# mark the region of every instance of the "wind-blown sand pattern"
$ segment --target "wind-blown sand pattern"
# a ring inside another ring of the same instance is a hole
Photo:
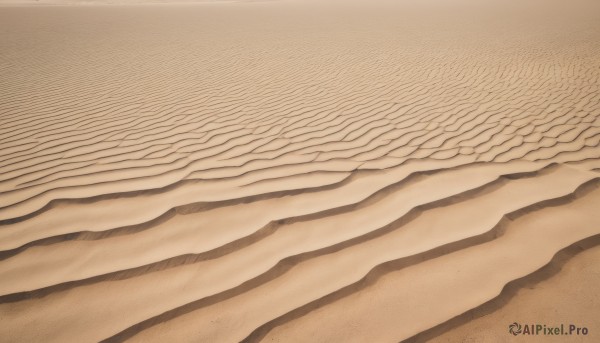
[[[514,312],[520,289],[546,281],[564,288],[579,284],[580,298],[598,304],[593,272],[561,273],[575,251],[593,247],[574,258],[597,264],[600,228],[600,3],[593,1],[469,1],[328,1],[296,0],[177,4],[112,6],[100,1],[84,7],[58,0],[41,2],[58,6],[34,6],[28,1],[0,7],[0,337],[8,341],[43,342],[152,341],[231,342],[245,341],[342,342],[454,341],[467,337],[509,340],[508,325],[522,316],[534,321],[533,312]],[[578,318],[550,317],[590,327],[589,340],[599,339],[598,308],[588,307]],[[492,314],[499,319],[482,326],[475,318]],[[534,311],[543,294],[526,302]],[[492,332],[474,337],[468,327]]]

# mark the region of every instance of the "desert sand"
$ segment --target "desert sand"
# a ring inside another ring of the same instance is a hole
[[[438,0],[152,1],[0,0],[0,341],[15,342],[258,342],[507,342],[512,340],[593,342],[600,340],[600,2],[589,0]],[[511,323],[585,326],[587,335],[515,337],[508,332]]]

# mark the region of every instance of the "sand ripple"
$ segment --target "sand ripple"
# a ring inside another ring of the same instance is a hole
[[[595,244],[600,238],[600,147],[600,5],[584,0],[566,3],[530,1],[475,4],[467,0],[448,2],[305,2],[291,1],[201,5],[68,7],[0,7],[0,322],[0,335],[14,341],[95,341],[108,340],[233,342],[238,341],[370,341],[395,341],[436,336],[435,328],[503,294],[504,286],[556,261],[555,254],[576,244]]]

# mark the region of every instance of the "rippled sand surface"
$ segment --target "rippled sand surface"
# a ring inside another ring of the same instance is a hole
[[[225,342],[361,342],[509,340],[508,325],[517,320],[575,321],[591,331],[583,340],[600,340],[598,305],[597,279],[597,265],[600,236],[600,3],[596,1],[523,0],[227,1],[145,4],[134,1],[0,1],[0,337],[9,341],[36,342],[156,341]],[[536,317],[540,303],[572,288],[579,298],[561,302],[563,313]]]

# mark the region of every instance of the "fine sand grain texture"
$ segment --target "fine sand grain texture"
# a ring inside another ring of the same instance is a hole
[[[545,323],[549,326],[558,326],[563,323],[567,326],[573,323],[587,323],[590,331],[589,337],[568,339],[572,341],[593,341],[597,339],[600,328],[600,321],[593,319],[600,317],[600,303],[598,297],[589,297],[589,290],[597,288],[600,283],[600,240],[596,239],[584,244],[576,245],[559,253],[553,262],[535,273],[530,277],[510,283],[506,289],[505,294],[486,304],[465,314],[477,318],[453,330],[441,326],[423,334],[423,338],[428,337],[433,342],[496,342],[506,340],[505,332],[488,330],[499,323]],[[564,342],[566,337],[558,336],[531,336],[526,339],[532,342]],[[466,318],[458,316],[453,324],[464,323]],[[448,330],[445,334],[439,335],[441,329]],[[565,323],[566,317],[570,321]]]
[[[0,341],[15,342],[258,342],[421,342],[600,341],[600,12],[600,2],[589,0],[398,0],[150,1],[0,0]],[[516,337],[509,333],[510,323],[585,326],[587,335]]]

